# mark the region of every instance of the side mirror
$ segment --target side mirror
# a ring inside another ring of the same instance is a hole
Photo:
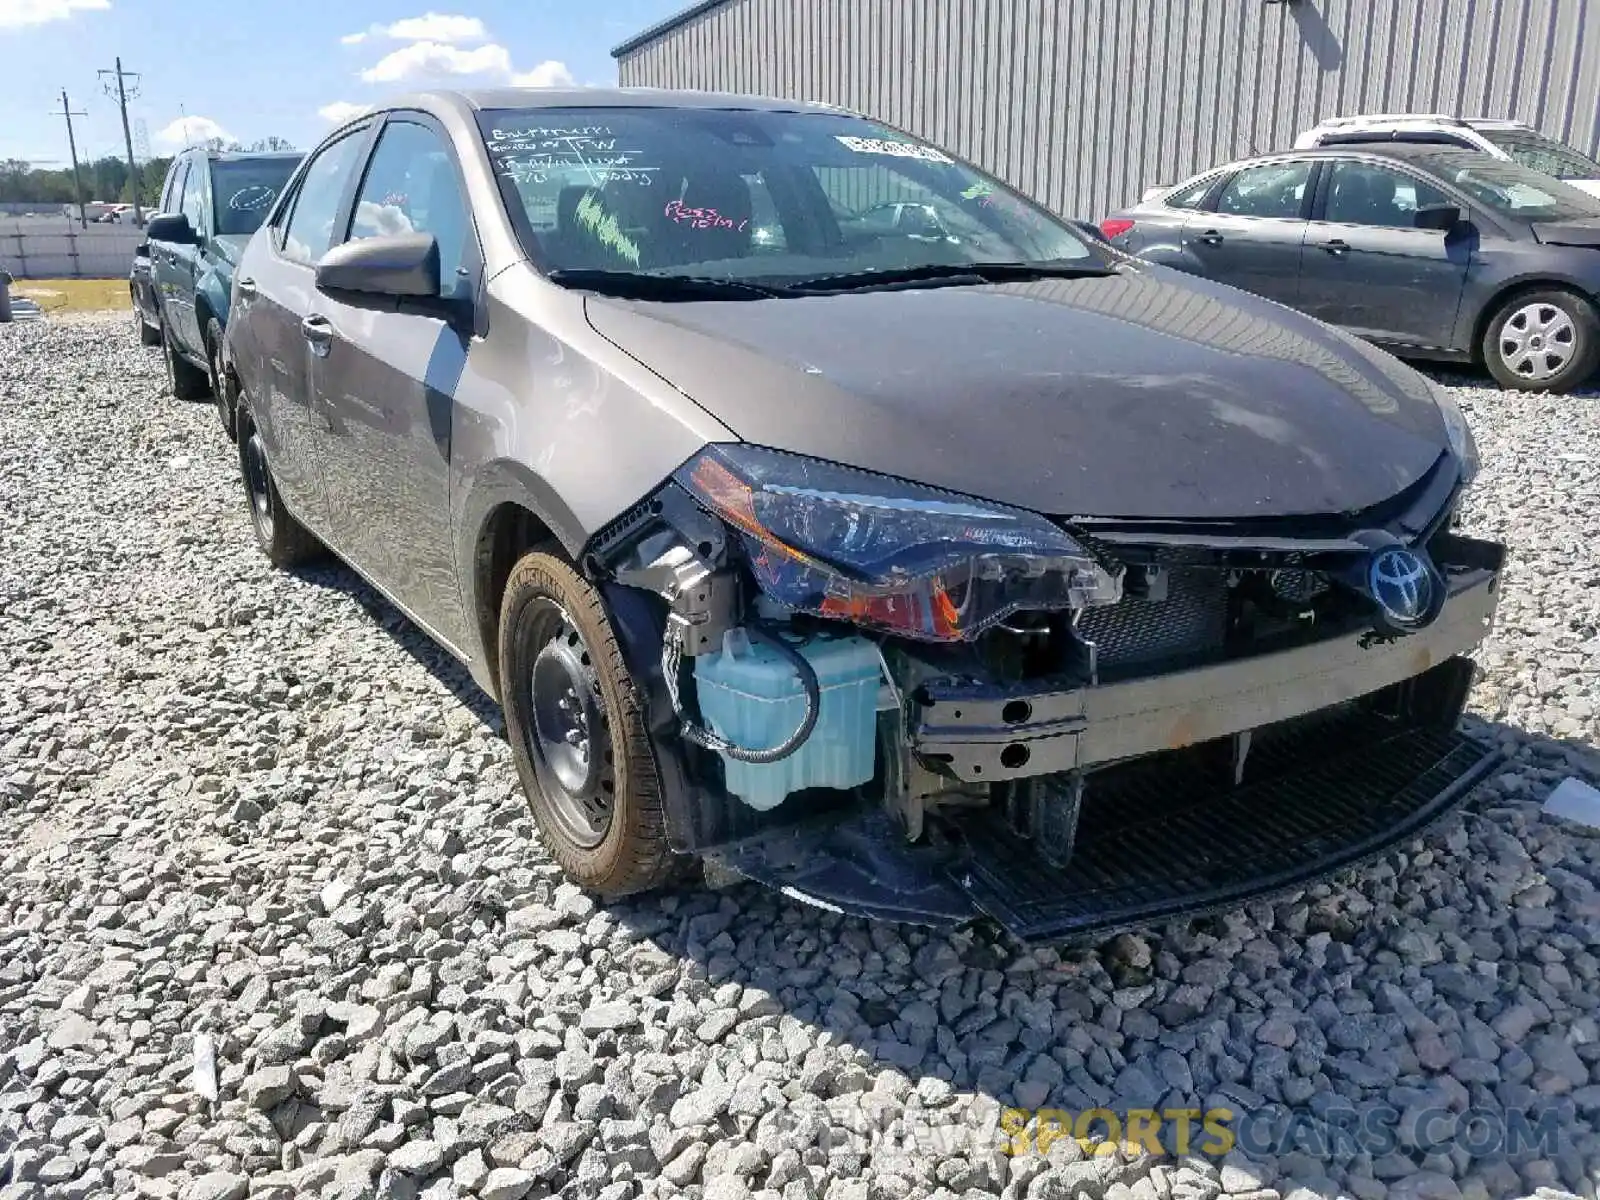
[[[1448,233],[1454,229],[1462,217],[1461,209],[1452,205],[1430,205],[1419,207],[1414,214],[1414,223],[1416,228]]]
[[[354,240],[329,250],[316,265],[316,283],[319,289],[412,299],[439,298],[441,289],[440,254],[436,238],[432,234],[412,233]]]
[[[148,240],[187,245],[198,244],[199,238],[186,216],[180,213],[164,213],[152,217],[146,225],[146,236]]]

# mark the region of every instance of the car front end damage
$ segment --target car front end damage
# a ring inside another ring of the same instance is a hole
[[[712,876],[754,879],[814,904],[864,916],[943,925],[988,915],[1021,939],[1064,939],[1196,913],[1292,889],[1376,856],[1446,814],[1498,761],[1495,752],[1456,729],[1475,671],[1469,656],[1493,622],[1505,549],[1451,528],[1470,465],[1455,452],[1390,501],[1364,512],[1228,522],[1039,516],[810,459],[738,445],[710,447],[590,543],[586,566],[600,580],[631,671],[647,698],[673,849],[702,858]]]

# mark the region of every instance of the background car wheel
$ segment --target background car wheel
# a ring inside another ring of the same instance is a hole
[[[264,444],[253,422],[244,416],[239,432],[238,453],[252,527],[259,546],[275,567],[287,569],[315,559],[325,552],[322,544],[293,517],[284,506],[267,462]]]
[[[206,373],[193,365],[179,355],[172,342],[170,331],[163,324],[161,338],[169,389],[176,399],[186,401],[204,399],[209,393],[209,382]]]
[[[209,388],[214,399],[224,432],[232,439],[235,433],[235,417],[226,385],[226,377],[222,365],[223,331],[219,322],[214,317],[207,322],[205,344],[207,348]]]
[[[152,346],[161,342],[162,338],[160,327],[149,325],[135,295],[133,299],[133,315],[140,344],[146,346]]]
[[[1514,295],[1498,310],[1488,325],[1482,350],[1487,368],[1503,387],[1530,391],[1565,392],[1584,383],[1593,373],[1600,358],[1600,319],[1591,303],[1577,294],[1559,290],[1541,290]]]
[[[635,685],[626,667],[597,591],[556,555],[535,552],[522,557],[509,576],[502,603],[499,630],[501,698],[516,767],[547,847],[574,883],[606,897],[621,897],[668,883],[682,864],[667,844],[658,775]]]

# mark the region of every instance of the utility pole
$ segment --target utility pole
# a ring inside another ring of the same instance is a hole
[[[76,112],[70,109],[67,93],[64,89],[61,94],[62,106],[62,114],[66,121],[76,194],[80,211],[80,226],[86,229],[86,206],[78,159],[76,154],[75,139],[72,121],[73,116],[86,116],[87,112]]]
[[[142,214],[139,197],[142,185],[140,172],[133,151],[132,137],[126,104],[129,98],[127,80],[133,80],[133,97],[138,98],[138,73],[124,72],[119,55],[115,61],[115,70],[102,70],[98,72],[107,95],[117,100],[120,109],[127,156],[133,188],[134,225],[142,225]]]

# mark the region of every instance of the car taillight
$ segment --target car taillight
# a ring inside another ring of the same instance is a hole
[[[1107,218],[1100,223],[1101,231],[1107,239],[1114,239],[1131,231],[1135,226],[1135,222],[1129,219],[1119,218]]]

